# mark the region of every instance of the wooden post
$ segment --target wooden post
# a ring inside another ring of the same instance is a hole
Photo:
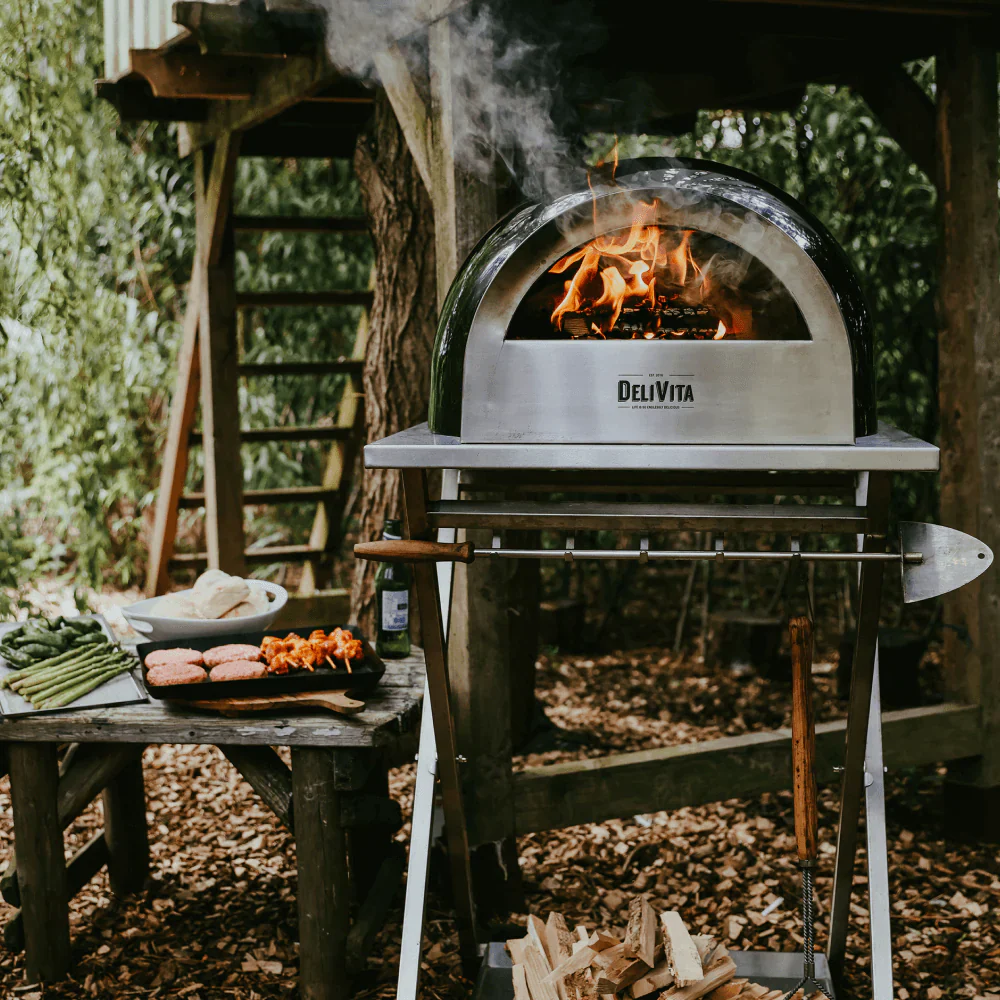
[[[349,927],[349,894],[345,833],[341,823],[340,796],[335,787],[334,754],[329,748],[292,747],[292,772],[298,881],[300,993],[303,1000],[346,1000],[351,994],[346,972],[346,944]]]
[[[510,569],[497,561],[484,560],[469,565],[457,564],[454,578],[449,646],[449,673],[455,713],[457,745],[468,759],[462,774],[467,806],[470,844],[482,843],[476,829],[477,817],[485,813],[505,817],[508,836],[513,838],[514,822],[511,762],[511,706],[507,584]],[[462,165],[456,145],[456,130],[464,114],[461,104],[463,98],[452,76],[454,31],[450,18],[442,18],[429,26],[431,173],[434,210],[439,309],[462,262],[479,239],[497,221],[495,178],[474,176]],[[503,901],[476,894],[484,913],[503,910]],[[482,532],[470,534],[478,544],[489,544],[489,537]],[[509,877],[516,879],[520,870],[506,866]],[[497,857],[492,844],[484,848],[492,860]]]
[[[104,834],[107,843],[109,876],[112,891],[119,897],[143,891],[148,872],[149,854],[141,748],[137,756],[109,781],[103,792]]]
[[[203,269],[199,334],[204,465],[205,525],[208,566],[241,576],[244,571],[243,482],[238,395],[238,355],[234,273],[234,245],[231,221],[231,198],[239,146],[239,134],[229,134],[215,144],[210,171],[206,169],[206,153],[196,153],[198,267]]]
[[[25,974],[28,982],[53,982],[66,975],[70,968],[70,947],[67,880],[62,831],[57,800],[58,784],[57,744],[53,743],[13,743],[9,746],[11,789],[15,838],[18,854],[17,865],[25,943]]]
[[[1000,247],[998,243],[998,161],[997,52],[968,20],[957,20],[949,29],[937,59],[937,107],[938,185],[942,230],[939,305],[939,387],[941,467],[941,519],[947,525],[974,534],[996,551],[1000,545],[1000,337]],[[993,571],[944,599],[946,679],[951,696],[981,705],[985,750],[980,757],[949,766],[947,813],[958,831],[1000,838],[1000,577]]]

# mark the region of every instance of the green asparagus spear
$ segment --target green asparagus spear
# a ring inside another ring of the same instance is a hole
[[[102,674],[82,682],[78,687],[68,690],[45,701],[36,707],[48,709],[65,707],[116,676],[127,671],[127,666],[118,666]]]
[[[108,652],[82,660],[54,671],[36,675],[25,679],[19,683],[13,685],[13,689],[23,694],[27,691],[44,687],[86,670],[108,663],[115,658],[126,654],[112,653]]]
[[[68,665],[80,658],[91,655],[101,650],[93,645],[88,645],[81,648],[69,650],[58,655],[25,666],[15,674],[7,674],[0,682],[0,686],[11,686],[20,679],[41,671],[46,671],[56,667]]]
[[[126,660],[117,658],[113,660],[104,660],[90,667],[54,681],[25,693],[18,692],[33,703],[37,703],[44,700],[53,695],[76,686],[84,680],[115,667],[126,667]]]
[[[16,675],[9,675],[5,680],[7,685],[16,691],[26,684],[30,684],[45,677],[56,676],[76,666],[107,654],[107,650],[88,650],[52,666],[47,662],[40,664],[33,668],[27,668]]]

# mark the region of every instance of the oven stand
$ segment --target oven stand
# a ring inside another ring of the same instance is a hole
[[[471,878],[470,855],[447,670],[446,631],[449,618],[453,564],[414,563],[414,576],[427,669],[413,809],[397,1000],[414,1000],[418,997],[428,860],[431,842],[435,777],[439,778],[461,956],[467,976],[478,966],[480,951]],[[884,563],[879,561],[860,562],[857,627],[843,773],[827,962],[817,955],[817,973],[824,979],[842,980],[863,789],[866,805],[873,1000],[892,1000],[892,964],[877,637]],[[891,477],[883,473],[860,473],[856,501],[867,509],[869,531],[858,539],[860,552],[885,551]],[[799,979],[801,953],[736,952],[738,972],[780,989],[787,978]],[[407,530],[410,538],[430,538],[425,469],[403,469]],[[486,970],[509,968],[509,960],[499,945],[486,948]],[[458,472],[445,470],[441,499],[458,497]],[[514,996],[508,976],[503,976],[501,990],[489,989],[491,1000]],[[454,541],[455,528],[439,528],[438,541]]]

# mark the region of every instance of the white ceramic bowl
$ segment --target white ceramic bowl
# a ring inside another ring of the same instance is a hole
[[[243,632],[253,632],[266,631],[288,600],[288,591],[279,585],[264,581],[252,581],[268,593],[270,601],[268,611],[256,615],[208,620],[155,616],[155,606],[160,597],[150,598],[132,604],[121,609],[123,615],[131,627],[141,634],[149,641],[161,641],[208,637]],[[183,595],[191,591],[181,591]]]

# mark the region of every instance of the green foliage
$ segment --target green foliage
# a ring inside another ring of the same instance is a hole
[[[913,434],[933,442],[937,435],[937,335],[935,313],[937,235],[934,186],[887,134],[861,97],[846,88],[810,85],[795,113],[718,111],[700,113],[693,133],[667,143],[656,139],[628,139],[621,142],[621,156],[672,155],[710,158],[755,173],[796,197],[828,227],[852,259],[867,296],[875,327],[879,416]],[[897,477],[895,505],[898,515],[933,518],[936,508],[936,476]],[[933,62],[910,67],[918,81],[930,91],[933,81]],[[605,153],[607,141],[595,144],[595,152]]]
[[[110,105],[94,96],[93,81],[102,75],[102,33],[97,0],[16,0],[0,7],[0,343],[0,590],[23,584],[40,568],[63,568],[81,585],[127,585],[142,581],[145,547],[172,384],[173,366],[194,246],[192,167],[177,160],[174,129],[160,126],[122,127]],[[366,287],[372,258],[367,237],[349,234],[295,237],[247,234],[238,239],[237,285],[248,290]],[[360,214],[357,186],[346,163],[241,160],[236,191],[237,211],[274,214]],[[334,358],[351,352],[360,309],[280,310],[245,315],[241,333],[246,361],[280,361]],[[336,413],[344,378],[268,379],[240,386],[244,426],[323,422]],[[245,488],[319,483],[326,449],[314,443],[244,447]],[[315,506],[249,511],[249,540],[301,540],[308,532]],[[200,514],[192,513],[182,521],[182,545],[199,546]],[[193,451],[188,487],[201,487],[201,455]]]
[[[93,95],[93,80],[102,74],[98,4],[84,0],[16,0],[0,7],[0,179],[0,320],[5,348],[0,359],[0,402],[4,415],[0,441],[0,511],[16,509],[37,535],[51,541],[56,556],[71,557],[78,580],[96,585],[108,574],[117,584],[132,584],[141,561],[140,516],[150,500],[163,399],[176,331],[174,274],[180,272],[190,247],[190,192],[181,172],[158,153],[152,132],[132,144],[115,139],[116,113]]]

